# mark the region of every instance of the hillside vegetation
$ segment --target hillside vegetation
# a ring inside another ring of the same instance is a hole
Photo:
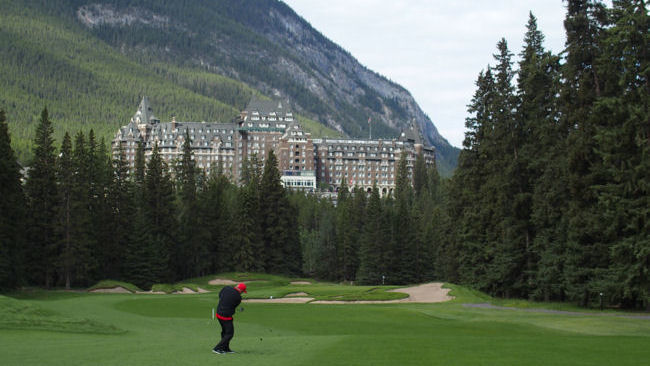
[[[253,94],[260,94],[243,83],[194,66],[177,66],[154,58],[128,57],[96,37],[80,24],[64,16],[53,16],[53,9],[19,2],[1,2],[0,7],[0,106],[6,110],[12,136],[12,144],[22,164],[29,163],[38,114],[46,105],[54,124],[56,141],[61,141],[65,131],[71,132],[94,129],[96,136],[110,141],[119,127],[126,124],[135,111],[142,95],[148,95],[155,106],[157,115],[164,120],[170,120],[172,115],[182,121],[206,121],[229,122],[243,109]],[[305,118],[305,128],[317,136],[341,136],[338,132]],[[64,3],[55,2],[66,15]]]

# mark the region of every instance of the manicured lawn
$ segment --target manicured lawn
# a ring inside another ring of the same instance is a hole
[[[484,302],[484,298],[458,288],[459,299],[449,303],[439,304],[333,305],[295,304],[243,304],[245,311],[236,313],[235,337],[231,345],[238,354],[214,355],[210,350],[218,340],[220,330],[217,322],[210,320],[212,307],[216,307],[216,293],[189,295],[88,294],[49,292],[19,293],[19,300],[0,298],[0,339],[1,365],[366,365],[640,365],[650,360],[650,320],[592,315],[569,315],[464,307],[462,302]],[[249,286],[249,295],[256,298],[255,287],[265,294],[291,292],[294,288],[284,280]],[[355,287],[317,284],[311,292],[323,291],[332,296],[338,286],[342,295]],[[308,291],[312,285],[295,286]]]

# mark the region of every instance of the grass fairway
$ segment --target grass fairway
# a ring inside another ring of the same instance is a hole
[[[231,345],[238,354],[214,355],[210,350],[218,341],[220,329],[217,322],[210,320],[212,307],[216,306],[216,293],[188,295],[150,295],[41,292],[20,295],[18,300],[0,296],[0,358],[3,365],[318,365],[642,365],[650,360],[650,320],[594,315],[573,315],[464,307],[462,303],[486,301],[459,288],[456,300],[442,304],[323,305],[305,304],[243,304],[246,310],[235,315],[235,337]],[[264,292],[292,292],[292,285],[265,283]],[[317,286],[314,291],[333,292],[336,286]],[[255,297],[256,286],[251,282],[248,296]],[[341,292],[350,291],[350,286],[340,286]],[[51,325],[59,324],[58,330]]]

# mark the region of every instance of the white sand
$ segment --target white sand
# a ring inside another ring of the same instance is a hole
[[[443,283],[430,283],[413,287],[390,290],[388,292],[401,292],[410,295],[406,298],[397,300],[375,301],[368,301],[364,300],[360,301],[314,301],[310,304],[379,304],[402,303],[436,303],[448,301],[454,298],[448,295],[449,289],[443,289],[442,287]]]
[[[183,291],[174,291],[173,294],[195,294],[196,292],[191,289],[187,287],[183,287],[182,290]]]
[[[291,293],[284,296],[286,297],[304,297],[308,296],[308,294],[304,292],[299,292],[295,293]]]
[[[313,301],[315,299],[308,297],[283,297],[285,298],[262,299],[247,299],[243,300],[243,302],[248,303],[306,303],[310,301]]]
[[[225,279],[220,279],[219,278],[209,281],[209,284],[212,285],[233,285],[238,283],[236,282],[231,280]]]
[[[448,301],[454,299],[447,293],[451,290],[442,288],[443,283],[429,283],[407,288],[394,289],[388,291],[407,293],[409,297],[402,299],[395,300],[373,301],[364,300],[358,301],[313,301],[314,299],[310,297],[303,297],[307,293],[295,293],[289,294],[282,298],[266,299],[246,299],[242,302],[257,303],[298,303],[323,304],[380,304],[403,303],[436,303]]]
[[[90,292],[97,293],[130,293],[132,292],[123,287],[119,286],[113,288],[109,288],[95,289],[90,291]]]
[[[290,284],[295,285],[310,285],[313,283],[306,281],[293,281],[291,282],[290,283]]]

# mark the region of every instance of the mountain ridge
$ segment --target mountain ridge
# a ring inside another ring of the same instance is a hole
[[[235,88],[242,96],[222,102],[240,110],[245,99],[257,91],[265,95],[289,98],[298,113],[351,137],[368,137],[370,130],[367,121],[371,120],[373,138],[393,138],[413,121],[418,125],[426,141],[437,148],[439,167],[442,172],[449,174],[456,164],[458,151],[439,134],[435,126],[406,89],[360,64],[352,55],[320,33],[284,3],[274,0],[241,1],[237,0],[199,0],[181,3],[140,0],[101,0],[97,1],[63,0],[57,4],[39,5],[37,1],[24,0],[24,6],[34,8],[76,24],[71,26],[86,30],[90,37],[95,37],[129,60],[145,67],[152,67],[156,75],[168,80],[176,78],[176,74],[195,70],[202,75],[221,75],[247,86]],[[201,96],[210,97],[210,91],[198,89],[196,79],[187,89]],[[144,86],[137,94],[154,94]],[[168,98],[164,97],[162,111],[166,113]],[[176,109],[187,107],[180,103]],[[124,108],[131,112],[128,104]]]

